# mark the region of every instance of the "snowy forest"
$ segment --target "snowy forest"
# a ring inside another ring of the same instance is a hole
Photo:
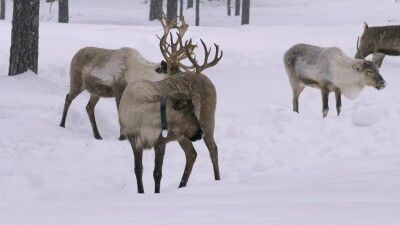
[[[365,224],[396,225],[400,223],[400,78],[400,3],[395,0],[115,0],[0,0],[0,224],[14,225],[77,224],[87,225],[130,224],[197,224],[240,225],[249,224],[312,225]]]

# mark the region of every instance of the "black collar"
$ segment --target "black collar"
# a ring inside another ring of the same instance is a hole
[[[167,123],[166,110],[166,103],[167,97],[162,95],[160,103],[161,115],[161,123],[162,129],[161,133],[162,137],[166,138],[168,135]]]

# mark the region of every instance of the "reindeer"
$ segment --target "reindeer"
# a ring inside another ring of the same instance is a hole
[[[368,55],[373,54],[373,60],[380,68],[381,66],[385,55],[389,55],[396,56],[400,55],[400,25],[391,26],[369,27],[365,21],[364,23],[364,31],[361,37],[357,39],[357,52],[354,58],[361,59],[365,59]]]
[[[164,60],[159,63],[154,63],[147,60],[135,49],[126,47],[114,50],[91,47],[87,47],[79,50],[74,56],[71,62],[70,69],[70,92],[66,95],[64,108],[60,126],[65,128],[65,122],[69,106],[76,97],[85,90],[89,92],[91,96],[86,108],[95,138],[101,140],[102,138],[98,130],[95,118],[94,110],[96,105],[101,97],[115,97],[118,110],[121,97],[124,90],[128,84],[141,79],[146,79],[152,81],[157,81],[162,80],[168,77],[167,72],[167,64]],[[172,64],[169,69],[174,74],[181,71],[178,64]],[[125,138],[121,133],[119,140],[124,140]],[[183,20],[183,27],[186,23]]]
[[[169,69],[169,79],[153,82],[143,80],[132,83],[127,86],[120,102],[119,119],[123,134],[127,137],[133,149],[138,193],[144,193],[142,178],[143,169],[142,160],[143,149],[155,148],[155,166],[153,174],[155,182],[155,193],[159,193],[162,174],[162,167],[166,143],[177,140],[185,153],[186,159],[186,164],[179,188],[186,186],[194,164],[197,154],[191,142],[203,138],[206,145],[209,150],[214,172],[215,180],[220,180],[218,161],[218,150],[214,138],[216,98],[216,91],[214,85],[205,75],[201,74],[203,70],[217,64],[222,57],[223,51],[219,56],[219,48],[216,44],[215,58],[209,63],[208,58],[210,52],[202,40],[205,53],[204,63],[200,66],[192,56],[194,47],[191,40],[182,45],[182,36],[178,35],[178,40],[174,44],[171,33],[171,43],[166,43],[166,38],[171,28],[164,17],[162,23],[164,27],[164,35],[160,40],[160,48],[169,68],[185,52],[186,56],[194,66],[189,67],[185,66],[187,71],[173,75]]]
[[[379,90],[383,89],[386,85],[386,83],[380,74],[379,69],[374,62],[358,59],[353,59],[347,56],[343,51],[336,47],[325,48],[304,44],[296,44],[284,53],[284,59],[285,68],[293,91],[293,111],[298,112],[298,99],[300,94],[307,85],[321,90],[323,106],[323,117],[327,116],[329,110],[328,103],[328,96],[330,92],[335,92],[337,115],[339,115],[341,110],[341,92],[346,97],[350,99],[355,99],[365,86],[372,86]]]

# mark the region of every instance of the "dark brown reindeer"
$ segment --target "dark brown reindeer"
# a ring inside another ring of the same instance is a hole
[[[86,47],[78,51],[74,56],[71,62],[70,69],[70,92],[66,95],[64,108],[60,126],[65,127],[66,116],[70,105],[77,96],[85,90],[89,92],[91,96],[86,108],[92,128],[95,139],[102,139],[97,127],[94,111],[96,105],[101,97],[115,97],[118,110],[121,97],[124,90],[128,84],[138,80],[144,79],[152,81],[157,81],[162,80],[168,77],[167,70],[174,74],[180,72],[179,61],[175,64],[171,64],[168,69],[165,60],[160,63],[154,63],[147,60],[135,49],[127,47],[115,50],[90,47]],[[187,25],[183,19],[181,26],[187,29]],[[126,138],[120,134],[120,141]],[[176,24],[172,24],[173,28],[177,28]]]
[[[385,55],[397,56],[400,55],[400,25],[387,26],[369,27],[365,21],[364,31],[361,37],[357,41],[357,52],[354,58],[361,59],[365,59],[368,55],[373,54],[373,60],[380,68],[381,66]]]
[[[330,92],[335,92],[337,115],[339,115],[341,110],[341,94],[350,99],[355,99],[365,86],[372,86],[379,90],[383,89],[386,85],[386,83],[380,74],[378,68],[374,62],[360,59],[354,59],[347,56],[343,51],[336,47],[323,48],[316,46],[304,44],[296,44],[284,53],[284,59],[285,68],[293,91],[293,111],[299,113],[298,98],[306,86],[314,87],[321,90],[323,109],[323,117],[327,116],[329,110],[328,103],[328,97]]]
[[[153,174],[155,182],[155,193],[159,193],[162,174],[162,168],[166,143],[177,140],[185,153],[186,163],[184,171],[179,187],[186,186],[194,164],[197,154],[191,142],[203,138],[206,145],[209,150],[214,172],[215,180],[219,180],[218,151],[214,138],[216,100],[216,91],[214,85],[205,75],[201,74],[203,70],[217,64],[222,56],[222,50],[220,56],[218,46],[216,45],[216,54],[212,61],[208,62],[209,51],[202,40],[205,53],[204,63],[200,66],[192,56],[194,47],[190,41],[182,45],[182,39],[179,34],[176,42],[167,43],[166,39],[170,29],[167,21],[164,25],[164,35],[160,40],[160,48],[169,68],[180,55],[184,51],[195,69],[174,75],[170,72],[170,79],[154,82],[144,80],[132,83],[127,86],[120,102],[119,118],[123,134],[127,137],[130,142],[134,155],[138,193],[144,193],[142,178],[143,171],[142,158],[143,150],[154,147],[155,153],[155,166]],[[163,136],[162,131],[168,130],[168,134]]]

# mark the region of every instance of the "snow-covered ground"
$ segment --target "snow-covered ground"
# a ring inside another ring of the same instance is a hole
[[[7,0],[6,20],[0,22],[0,225],[54,225],[197,224],[239,225],[246,224],[303,225],[400,225],[400,57],[387,57],[380,71],[389,86],[381,91],[368,87],[353,101],[343,98],[342,114],[336,117],[334,95],[330,96],[330,114],[323,120],[320,91],[307,87],[300,97],[300,114],[292,113],[291,90],[282,60],[284,52],[294,44],[301,42],[322,46],[338,46],[352,57],[356,51],[356,41],[363,31],[363,20],[371,26],[399,24],[400,20],[400,5],[391,0],[251,0],[251,26],[240,26],[240,17],[226,17],[225,1],[215,2],[201,1],[201,27],[190,26],[186,35],[197,41],[201,38],[210,45],[214,42],[219,44],[225,55],[220,63],[206,72],[217,88],[218,98],[215,136],[219,151],[221,181],[215,182],[207,149],[202,141],[194,143],[198,154],[187,188],[177,189],[184,167],[184,154],[177,143],[170,143],[167,147],[163,170],[161,194],[153,194],[154,184],[152,176],[154,151],[146,151],[144,155],[144,182],[146,195],[137,194],[131,148],[127,141],[118,141],[119,127],[114,99],[101,99],[96,108],[96,117],[103,140],[94,140],[85,107],[90,95],[83,93],[71,104],[65,128],[59,127],[65,96],[69,89],[69,64],[74,53],[79,49],[86,46],[113,48],[128,46],[138,49],[148,60],[161,61],[156,34],[162,34],[160,23],[147,21],[148,5],[142,0],[92,0],[70,1],[70,24],[56,24],[57,3],[49,13],[49,4],[41,1],[39,68],[38,77],[30,72],[14,77],[7,76],[10,44],[12,0]],[[194,20],[194,9],[184,11],[190,25]]]

